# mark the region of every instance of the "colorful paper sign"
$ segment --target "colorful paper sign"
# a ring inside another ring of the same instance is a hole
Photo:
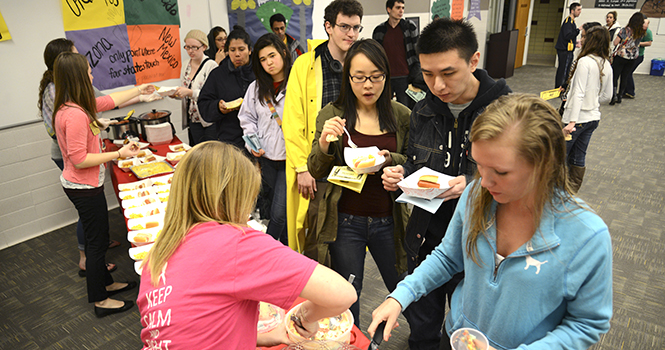
[[[179,22],[179,12],[177,0],[146,1],[140,0],[108,0],[97,2],[85,0],[62,0],[63,20],[67,38],[73,41],[78,51],[88,59],[93,75],[93,85],[101,90],[129,85],[140,84],[179,78],[181,69]]]
[[[11,40],[11,36],[8,29],[7,25],[3,18],[1,12],[0,15],[0,41],[4,41]]]
[[[92,1],[88,0],[62,0],[63,19],[65,31],[85,30],[118,25],[125,24],[125,19],[124,2],[121,0]]]
[[[451,18],[454,20],[459,20],[463,19],[464,5],[465,0],[452,0],[451,11]]]
[[[467,17],[468,20],[475,17],[479,20],[481,20],[480,0],[470,0],[469,4],[469,11]]]
[[[287,20],[286,32],[300,42],[304,48],[306,45],[306,39],[312,39],[312,22],[313,0],[278,0],[270,1],[260,0],[258,3],[252,0],[227,0],[227,7],[229,15],[229,24],[230,28],[237,24],[243,26],[250,36],[251,40],[254,42],[261,36],[267,33],[271,32],[270,27],[269,20],[272,15],[276,13],[280,13],[284,15]]]
[[[435,20],[439,18],[449,18],[450,16],[451,5],[450,4],[450,0],[435,0],[432,5],[431,10],[432,15],[432,19]]]

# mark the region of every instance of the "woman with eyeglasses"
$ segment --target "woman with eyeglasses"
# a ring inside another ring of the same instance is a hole
[[[206,122],[216,124],[212,127],[216,130],[216,139],[236,146],[244,150],[245,143],[242,138],[243,132],[238,117],[238,112],[241,105],[229,103],[238,99],[243,98],[249,86],[255,79],[250,62],[250,57],[252,50],[252,43],[249,35],[242,26],[235,25],[233,30],[229,34],[225,46],[228,55],[217,68],[213,70],[203,86],[199,95],[198,104],[201,115]]]
[[[307,166],[314,179],[328,176],[333,166],[344,166],[344,147],[349,147],[350,142],[344,128],[350,133],[351,141],[359,147],[377,146],[386,160],[383,166],[392,166],[404,163],[407,149],[410,109],[391,99],[389,63],[383,47],[373,39],[357,41],[349,50],[345,58],[341,91],[338,99],[321,110],[317,118],[317,128]],[[313,239],[307,241],[306,246],[314,240],[320,256],[329,256],[332,268],[346,278],[354,274],[353,284],[359,297],[361,292],[366,248],[370,251],[388,290],[393,290],[397,284],[401,270],[406,270],[402,244],[406,214],[404,205],[395,203],[394,194],[383,189],[380,172],[369,174],[360,193],[329,183],[318,210],[318,225],[313,230]],[[351,309],[356,325],[359,325],[359,303],[355,302]]]
[[[214,60],[219,65],[224,58],[226,58],[227,54],[225,50],[225,45],[227,38],[227,33],[225,29],[219,26],[214,26],[210,31],[208,35],[208,42],[212,45],[204,52],[209,58]]]
[[[178,87],[175,92],[171,97],[181,99],[182,103],[182,125],[183,129],[189,126],[189,141],[192,146],[204,141],[216,139],[217,131],[211,123],[204,121],[199,112],[197,103],[200,92],[211,71],[218,66],[215,61],[205,56],[204,52],[208,47],[208,40],[204,32],[195,29],[187,33],[184,41],[185,45],[184,48],[189,56],[190,60],[182,73],[182,86]]]

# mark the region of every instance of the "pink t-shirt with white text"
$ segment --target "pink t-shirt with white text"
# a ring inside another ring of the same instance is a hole
[[[308,281],[317,263],[283,245],[266,234],[255,230],[209,222],[198,225],[188,233],[183,243],[169,260],[164,272],[160,274],[159,285],[155,288],[150,282],[151,274],[146,265],[143,271],[137,303],[141,314],[143,349],[256,349],[258,313],[258,301],[265,301],[287,309],[292,305]]]

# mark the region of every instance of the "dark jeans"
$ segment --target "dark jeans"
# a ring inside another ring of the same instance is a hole
[[[633,76],[633,74],[636,69],[644,60],[644,56],[638,56],[633,67],[632,68],[626,82],[626,88],[624,93],[630,95],[634,97],[635,95],[635,86]]]
[[[284,244],[288,246],[288,237],[286,227],[286,192],[285,161],[273,161],[266,158],[262,157],[258,159],[261,166],[262,178],[262,183],[264,187],[264,192],[267,196],[270,202],[270,221],[267,229],[267,233]]]
[[[613,74],[613,90],[615,95],[621,96],[625,93],[626,89],[627,81],[632,73],[634,69],[633,67],[637,61],[636,59],[630,60],[623,58],[619,56],[615,56],[613,60],[612,66]],[[617,83],[620,76],[621,80],[619,85],[619,89],[617,92]]]
[[[403,314],[409,323],[411,333],[408,341],[410,350],[438,350],[443,343],[447,341],[447,336],[442,336],[442,332],[445,316],[445,304],[447,298],[449,306],[454,291],[458,284],[463,278],[465,274],[461,273],[455,275],[451,280],[408,306],[403,312]],[[413,273],[416,267],[415,259],[407,251],[407,258],[409,274]],[[423,259],[432,251],[423,251],[421,250],[418,255]]]
[[[192,122],[189,126],[190,146],[194,146],[199,143],[212,140],[217,140],[217,131],[214,125],[204,128],[201,123]]]
[[[404,76],[402,77],[392,77],[390,80],[391,88],[396,97],[397,101],[410,108],[415,105],[415,101],[412,100],[406,93],[408,86],[408,76]]]
[[[80,219],[79,219],[77,223],[76,232],[77,237],[78,249],[82,251],[85,249],[85,239],[84,235],[83,226]],[[61,171],[64,169],[64,161],[61,159],[52,159]]]
[[[566,141],[567,163],[573,165],[580,167],[585,167],[585,162],[586,152],[593,132],[599,126],[599,121],[593,121],[574,125],[576,130],[571,134],[572,140]]]
[[[333,269],[347,280],[351,274],[356,275],[353,283],[359,299],[350,308],[353,315],[355,325],[359,327],[359,300],[362,288],[364,265],[366,250],[368,248],[378,268],[387,289],[391,292],[395,289],[399,279],[396,268],[396,259],[394,237],[394,222],[392,217],[383,217],[379,218],[355,216],[339,212],[338,217],[338,228],[336,241],[329,245]]]
[[[565,51],[557,50],[558,62],[558,67],[556,72],[555,81],[555,88],[559,88],[568,79],[569,73],[570,68],[573,60],[573,51]]]
[[[105,256],[109,243],[109,232],[108,211],[106,199],[102,186],[101,188],[90,190],[75,190],[65,189],[65,192],[76,208],[79,215],[79,219],[82,223],[85,236],[86,270],[86,279],[88,298],[88,302],[93,302],[102,301],[109,298],[105,287],[114,282],[112,277],[106,266]]]

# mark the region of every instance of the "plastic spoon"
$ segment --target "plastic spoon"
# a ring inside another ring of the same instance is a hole
[[[348,143],[351,148],[357,148],[357,146],[351,139],[351,137],[348,131],[345,126],[343,126],[343,130],[344,130],[348,137]],[[355,279],[355,276],[354,277]]]

